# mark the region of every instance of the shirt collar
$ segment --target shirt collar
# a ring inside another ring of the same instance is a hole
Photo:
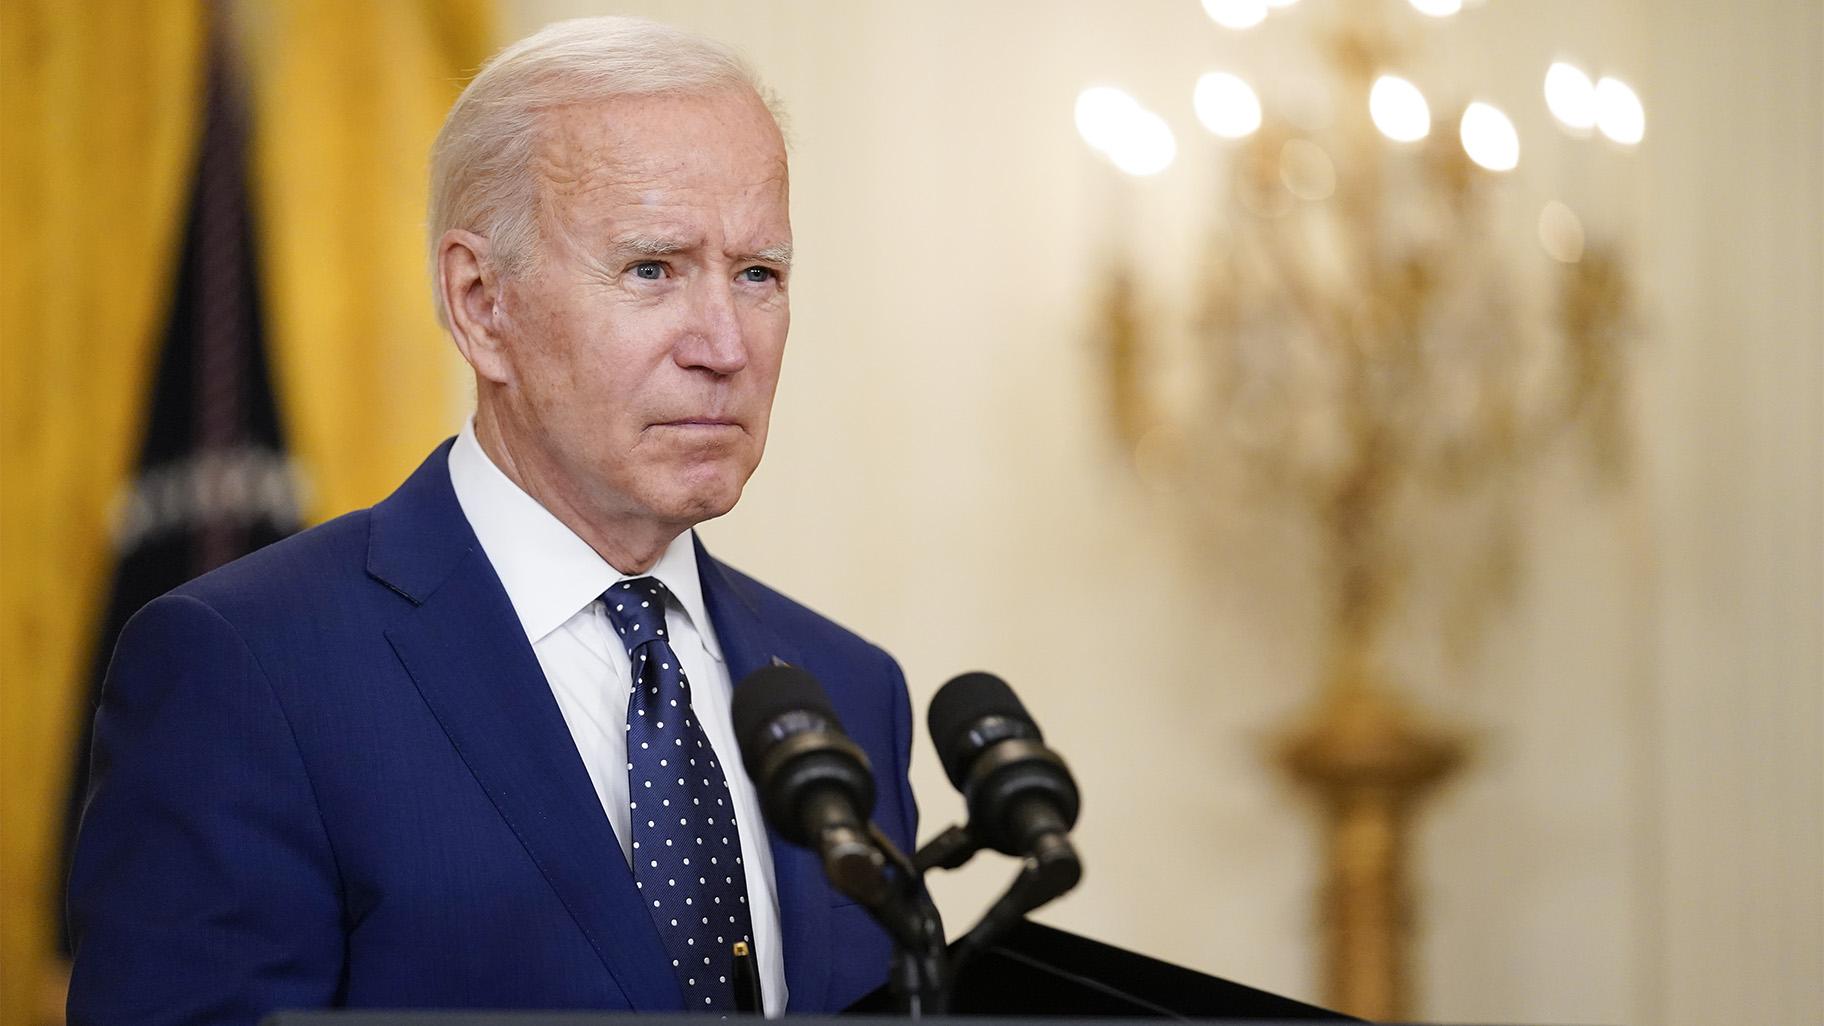
[[[463,426],[449,455],[449,474],[459,504],[503,586],[529,640],[535,644],[562,626],[615,583],[641,576],[655,576],[667,587],[691,622],[709,654],[719,662],[723,659],[704,601],[692,532],[685,531],[672,541],[653,568],[641,575],[619,572],[567,526],[506,476],[478,444],[472,416]]]

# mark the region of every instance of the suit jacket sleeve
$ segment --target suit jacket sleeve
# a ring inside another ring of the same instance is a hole
[[[124,629],[108,675],[95,727],[91,784],[68,890],[74,961],[68,1008],[70,1024],[251,1023],[273,1008],[323,1006],[335,1000],[343,962],[344,935],[337,868],[304,762],[273,687],[239,632],[210,606],[192,596],[169,595],[144,608]]]
[[[918,845],[917,830],[918,812],[911,786],[909,774],[914,722],[908,688],[902,670],[895,659],[883,651],[882,656],[886,664],[886,677],[891,683],[891,700],[893,704],[893,753],[897,763],[892,771],[891,784],[897,788],[902,816],[901,832],[895,839],[906,853],[912,853]]]

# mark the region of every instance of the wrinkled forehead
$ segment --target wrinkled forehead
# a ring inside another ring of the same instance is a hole
[[[543,112],[533,169],[547,200],[579,199],[603,192],[646,192],[667,187],[700,189],[730,193],[785,188],[789,176],[782,133],[758,96],[745,86],[707,93],[636,95],[556,106]]]

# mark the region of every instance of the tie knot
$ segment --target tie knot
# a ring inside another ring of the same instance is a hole
[[[640,577],[616,583],[602,595],[602,599],[608,615],[630,654],[640,645],[653,640],[667,640],[665,602],[668,591],[660,581],[653,577]]]

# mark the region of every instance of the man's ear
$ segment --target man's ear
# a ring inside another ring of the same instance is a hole
[[[441,236],[437,257],[438,285],[446,308],[450,331],[462,355],[480,378],[498,383],[509,383],[512,367],[503,346],[502,281],[490,258],[488,240],[470,231],[450,229]]]

